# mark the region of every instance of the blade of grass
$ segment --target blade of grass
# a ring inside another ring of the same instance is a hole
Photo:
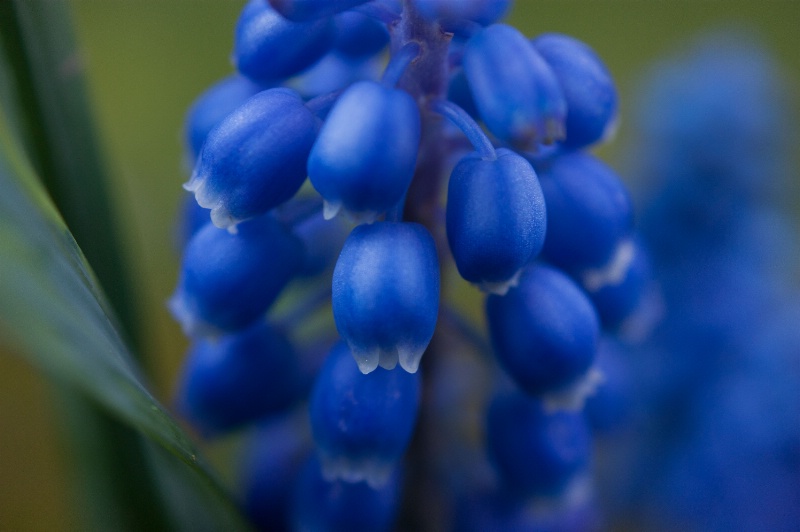
[[[105,166],[89,103],[81,56],[73,37],[67,3],[42,0],[6,0],[0,3],[0,15],[3,44],[16,80],[31,160],[55,204],[93,268],[130,341],[138,345],[134,294],[128,278],[116,220],[110,202]]]
[[[134,310],[107,194],[103,165],[92,125],[80,63],[68,23],[66,4],[62,2],[5,2],[0,2],[1,35],[7,65],[11,67],[5,81],[16,85],[16,90],[3,90],[5,103],[16,98],[18,105],[4,107],[17,110],[16,122],[18,131],[26,136],[28,151],[48,192],[86,251],[130,339],[137,340]],[[55,396],[59,411],[68,422],[62,426],[71,451],[71,478],[77,479],[75,494],[87,527],[97,530],[167,530],[168,521],[149,472],[139,465],[144,459],[139,435],[66,386],[61,386]]]
[[[4,112],[0,109],[0,348],[14,349],[37,367],[100,407],[112,418],[135,430],[132,445],[141,445],[135,434],[144,435],[155,444],[169,467],[154,472],[162,484],[164,478],[172,479],[172,491],[180,487],[183,504],[191,500],[190,512],[213,529],[226,530],[248,529],[231,498],[214,474],[201,459],[189,438],[147,389],[139,369],[115,327],[94,274],[56,209],[41,186],[11,133]],[[112,447],[108,450],[115,466],[145,470],[150,462],[146,452],[135,458]],[[134,515],[157,511],[157,507],[145,506],[131,509]],[[170,517],[180,516],[187,509],[168,507]],[[181,528],[182,523],[165,520],[163,528]],[[109,474],[118,475],[121,469],[112,469]],[[154,495],[161,488],[150,487]],[[128,478],[122,478],[123,489]]]
[[[22,183],[36,205],[28,212],[18,210],[20,204],[4,201],[0,232],[0,262],[0,330],[35,363],[65,383],[56,395],[72,437],[76,471],[82,482],[88,526],[100,530],[154,530],[182,528],[187,511],[211,526],[224,525],[226,529],[241,528],[243,523],[218,482],[204,466],[197,464],[192,444],[149,394],[120,336],[138,340],[133,301],[106,188],[106,175],[91,117],[81,63],[71,31],[66,3],[38,0],[0,1],[0,31],[7,70],[2,77],[3,87],[3,109],[13,109],[16,132],[24,134],[28,153],[53,201],[80,244],[80,250],[42,191],[33,185],[34,175],[13,147],[7,128],[2,139],[5,161],[0,178],[0,191],[6,200],[15,198],[14,184]],[[182,503],[192,501],[188,509],[175,507],[176,498],[158,485],[184,471],[173,463],[176,457],[190,468],[171,483],[185,492]],[[46,213],[45,227],[29,218]],[[145,444],[141,432],[162,445]],[[66,301],[81,311],[71,315]],[[121,333],[114,316],[118,316],[126,331]],[[151,459],[154,452],[167,456],[158,461]],[[89,257],[93,269],[88,268],[81,250]],[[105,303],[107,293],[115,312]],[[75,287],[75,274],[84,286]],[[187,486],[188,477],[199,484]],[[165,471],[148,468],[164,465]]]

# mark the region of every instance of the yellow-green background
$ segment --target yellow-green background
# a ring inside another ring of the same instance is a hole
[[[185,342],[163,306],[174,282],[177,268],[172,225],[184,176],[181,164],[181,124],[186,107],[202,89],[231,70],[229,59],[233,27],[243,0],[73,0],[74,26],[83,51],[98,123],[114,182],[114,199],[123,223],[125,243],[140,299],[139,306],[149,338],[145,353],[158,397],[168,403]],[[623,103],[622,128],[616,146],[626,143],[625,114],[637,79],[652,61],[669,53],[702,31],[732,25],[754,29],[782,61],[793,83],[797,83],[800,63],[800,0],[770,1],[544,0],[518,0],[510,20],[529,36],[545,31],[567,32],[591,44],[604,59],[618,82]],[[67,453],[60,441],[58,409],[51,406],[48,383],[17,358],[0,353],[0,531],[78,529],[81,510],[71,495]],[[621,154],[613,146],[606,153],[612,160]]]

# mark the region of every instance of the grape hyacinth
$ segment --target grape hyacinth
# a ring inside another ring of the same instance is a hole
[[[603,401],[629,399],[628,414],[617,419],[618,427],[607,434],[608,471],[599,475],[599,483],[615,502],[611,510],[616,522],[637,522],[640,529],[672,529],[714,531],[796,531],[800,520],[800,329],[797,232],[780,203],[797,178],[790,156],[798,140],[782,72],[774,60],[749,34],[734,33],[703,36],[681,55],[655,65],[642,90],[640,106],[633,125],[639,131],[630,151],[636,173],[642,176],[642,238],[650,250],[650,264],[661,285],[663,317],[648,341],[625,353],[628,367],[620,366],[615,391],[597,399]],[[606,417],[593,415],[597,422],[611,428]]]
[[[646,248],[637,242],[628,194],[613,170],[585,151],[611,136],[617,121],[617,92],[606,67],[586,43],[555,33],[531,39],[499,20],[510,7],[510,0],[249,0],[235,29],[233,60],[237,72],[202,94],[187,116],[187,159],[195,164],[186,186],[206,215],[189,206],[180,279],[169,306],[193,342],[176,400],[189,421],[206,437],[221,437],[257,423],[243,465],[244,507],[257,527],[272,530],[472,530],[479,522],[496,531],[536,526],[596,528],[598,521],[591,481],[591,438],[582,405],[604,378],[595,361],[600,340],[629,330],[644,306],[650,281]],[[472,296],[485,292],[488,335],[454,306],[451,287]]]

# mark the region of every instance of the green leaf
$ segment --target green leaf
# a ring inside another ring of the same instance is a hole
[[[9,110],[16,138],[24,139],[28,154],[51,198],[92,261],[93,266],[130,339],[138,341],[134,307],[110,204],[106,192],[106,176],[93,125],[78,53],[72,35],[66,2],[55,3],[38,0],[0,2],[0,39],[2,46],[0,93],[4,109]],[[69,462],[71,485],[84,530],[167,530],[173,527],[160,498],[154,472],[141,466],[146,460],[143,437],[74,389],[64,384],[55,386],[56,411],[70,458]]]
[[[23,346],[22,352],[61,381],[53,394],[70,453],[69,465],[85,530],[193,530],[242,525],[216,480],[201,466],[185,466],[194,454],[190,443],[146,392],[143,381],[119,335],[141,344],[141,323],[136,320],[135,303],[109,197],[105,166],[92,119],[81,57],[72,33],[68,3],[45,0],[7,0],[0,3],[0,100],[17,138],[24,140],[27,156],[46,189],[39,188],[20,153],[6,149],[4,173],[9,180],[21,179],[21,191],[33,200],[34,208],[6,212],[10,224],[3,220],[0,248],[17,259],[0,266],[0,294],[13,305],[0,310],[0,329],[9,329],[5,340]],[[106,328],[105,339],[74,341],[68,357],[59,352],[65,337],[85,335],[85,324],[62,308],[38,306],[65,302],[83,309],[84,317]],[[14,300],[36,294],[29,287],[6,285],[24,280],[48,291],[40,276],[47,277],[56,288],[24,308]],[[45,225],[32,225],[39,238],[17,229],[44,213]],[[55,211],[55,205],[93,266],[91,270]],[[62,282],[72,269],[85,284],[77,290]],[[30,275],[17,278],[12,274],[28,261],[36,264]],[[12,307],[28,309],[29,314],[11,315],[4,311]],[[2,198],[18,206],[15,193]],[[40,196],[44,189],[54,205]],[[112,306],[100,294],[100,285]],[[52,260],[47,246],[57,257]]]
[[[142,434],[154,443],[149,449],[159,476],[170,479],[168,493],[180,492],[180,498],[174,497],[197,521],[193,523],[174,522],[175,529],[195,529],[198,523],[209,529],[234,530],[248,529],[231,499],[209,468],[203,463],[189,438],[146,388],[144,379],[114,325],[114,321],[93,273],[74,239],[36,177],[17,140],[13,137],[5,112],[0,109],[0,347],[15,349],[35,365],[70,388],[78,390],[118,419]]]
[[[13,92],[17,105],[7,106],[17,115],[11,117],[23,139],[33,166],[53,201],[89,260],[122,325],[124,336],[136,346],[141,344],[137,329],[136,303],[126,267],[126,263],[108,190],[106,166],[93,120],[84,73],[83,57],[75,42],[70,21],[69,3],[46,0],[5,0],[0,3],[0,38],[9,71],[2,76],[15,86],[3,93]]]

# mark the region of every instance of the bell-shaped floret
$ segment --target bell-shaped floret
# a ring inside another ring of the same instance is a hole
[[[440,20],[444,22],[465,20],[486,26],[500,20],[507,12],[511,4],[511,0],[414,0],[414,4],[422,16],[429,21],[435,21]]]
[[[536,51],[533,46],[518,30],[504,24],[495,24],[475,34],[467,43],[464,51],[463,66],[475,103],[486,126],[499,139],[521,149],[534,150],[541,144],[549,144],[564,138],[564,124],[567,111],[566,103],[555,75],[547,63]]]
[[[420,139],[420,114],[417,104],[408,93],[373,82],[364,81],[352,85],[338,100],[328,116],[311,151],[308,161],[308,174],[312,184],[326,201],[326,217],[330,218],[343,208],[366,219],[371,219],[395,206],[403,197],[413,176]]]
[[[311,395],[310,413],[313,435],[325,475],[329,480],[340,479],[350,482],[366,481],[373,486],[384,485],[394,471],[412,436],[420,400],[420,376],[399,369],[389,370],[379,368],[366,375],[361,373],[346,344],[340,343],[332,349],[317,378]]]
[[[291,517],[292,530],[323,532],[387,532],[392,530],[400,501],[401,487],[401,477],[399,473],[394,474],[384,486],[375,489],[364,482],[353,483],[340,480],[329,481],[324,478],[318,460],[312,457],[307,461],[295,483],[292,492]]]
[[[462,277],[489,292],[503,294],[515,283],[522,268],[540,252],[544,241],[546,224],[545,202],[538,179],[531,165],[522,157],[507,149],[498,149],[496,159],[484,159],[476,152],[464,157],[453,170],[449,181],[446,216],[447,238],[458,270]]]
[[[243,329],[264,315],[286,285],[302,266],[304,258],[303,245],[299,239],[289,233],[278,223],[268,215],[241,224],[236,234],[208,224],[191,239],[185,250],[177,289],[169,303],[172,313],[182,326],[187,335],[212,334]]]
[[[566,136],[561,145],[569,149],[578,149],[588,146],[606,138],[614,131],[616,121],[618,101],[616,88],[609,72],[601,60],[588,45],[572,37],[561,34],[550,33],[542,35],[533,40],[534,47],[550,66],[557,78],[567,103]]]
[[[271,7],[266,0],[250,0],[241,13],[236,27],[233,60],[240,73],[259,83],[273,83],[302,72],[322,57],[332,46],[335,34],[332,18],[324,18],[307,22],[296,22],[287,19]]]
[[[258,321],[248,329],[213,340],[198,340],[190,351],[185,361],[176,401],[179,409],[202,434],[210,436],[224,433],[285,409],[301,397],[304,390],[300,361],[292,345],[286,337],[264,321]]]
[[[610,261],[602,268],[584,271],[580,275],[581,283],[597,310],[603,327],[609,330],[615,330],[621,326],[625,320],[634,314],[643,302],[654,278],[648,254],[635,239],[626,239],[620,242]]]
[[[226,228],[264,213],[291,198],[301,187],[306,177],[306,161],[317,132],[316,119],[297,93],[287,88],[275,88],[258,93],[228,116],[209,133],[192,176],[185,188],[194,194],[199,205],[211,210],[211,218],[216,226]]]
[[[291,490],[287,489],[299,475],[312,450],[304,411],[302,420],[293,415],[269,420],[255,431],[246,448],[240,469],[241,484],[244,489],[243,506],[247,515],[259,531],[281,531],[290,530],[290,508],[292,500]]]
[[[333,15],[368,2],[369,0],[268,0],[272,7],[284,17],[290,20],[297,21],[303,21],[316,19]]]
[[[336,37],[334,44],[335,50],[344,55],[356,58],[371,56],[383,50],[389,44],[389,35],[386,25],[376,19],[355,11],[341,13],[335,17]]]
[[[590,434],[582,412],[548,412],[539,400],[517,390],[498,396],[489,407],[486,431],[488,453],[506,488],[520,494],[535,496],[559,496],[587,470],[590,461],[591,447]]]
[[[389,370],[398,364],[408,372],[416,372],[421,358],[433,335],[437,319],[439,298],[439,266],[433,238],[423,226],[414,223],[379,222],[356,227],[346,241],[334,270],[332,290],[333,314],[338,331],[350,347],[361,371],[367,374],[380,366]]]
[[[240,75],[231,75],[218,82],[209,88],[196,99],[188,113],[185,122],[185,139],[189,157],[193,165],[210,131],[215,127],[227,116],[252,96],[265,88]]]
[[[581,406],[585,395],[581,385],[589,375],[588,371],[594,360],[599,333],[599,324],[596,312],[586,295],[567,275],[549,266],[533,265],[524,271],[516,288],[512,289],[504,296],[491,295],[487,300],[486,307],[490,337],[496,355],[500,363],[516,383],[529,394],[538,395],[546,393],[560,392],[575,387],[575,406]]]
[[[570,272],[601,267],[609,262],[622,239],[630,235],[633,225],[633,207],[628,191],[616,173],[593,155],[577,152],[554,158],[545,168],[540,168],[538,172],[547,207],[547,231],[542,256],[551,263]]]

